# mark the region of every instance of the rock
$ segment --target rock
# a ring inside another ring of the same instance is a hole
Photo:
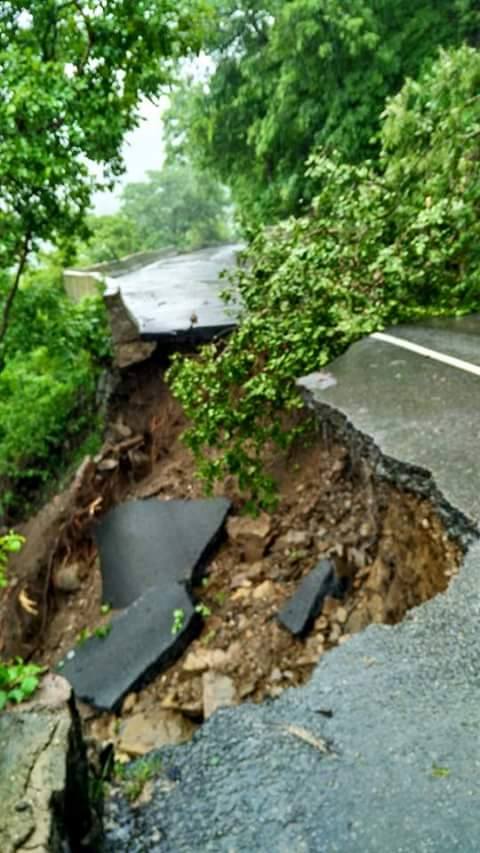
[[[267,580],[263,582],[253,590],[253,598],[257,600],[263,600],[275,597],[276,590],[275,586],[271,580]]]
[[[119,462],[117,458],[108,457],[107,458],[100,460],[97,466],[98,471],[103,473],[107,473],[112,471],[118,468]]]
[[[207,719],[219,708],[232,706],[237,703],[235,686],[232,680],[227,676],[219,674],[215,672],[210,671],[203,674],[203,706],[204,718]]]
[[[155,707],[149,712],[138,713],[131,716],[120,726],[118,745],[119,749],[133,757],[138,757],[167,745],[178,744],[189,740],[197,728],[194,724],[180,713]]]
[[[82,566],[77,562],[75,562],[58,568],[55,572],[53,578],[53,585],[56,590],[67,593],[75,593],[81,586],[81,576]]]
[[[137,703],[138,697],[136,693],[129,693],[126,697],[122,705],[122,714],[127,714],[131,712]]]
[[[333,618],[338,608],[338,601],[331,596],[329,593],[325,598],[323,603],[322,610],[322,615],[328,619]]]
[[[161,701],[160,706],[165,709],[174,711],[178,711],[184,715],[196,719],[202,718],[203,710],[203,700],[199,697],[198,699],[194,698],[185,699],[176,695],[176,693],[170,693]]]
[[[251,564],[248,568],[246,572],[249,578],[254,579],[258,578],[265,570],[265,565],[263,561],[258,561]]]
[[[284,551],[308,548],[312,541],[312,534],[308,531],[305,530],[299,531],[292,530],[287,532],[286,534],[276,539],[273,548],[274,551]]]
[[[345,607],[338,607],[336,611],[335,612],[335,617],[336,621],[342,625],[346,623],[348,617],[348,613]]]
[[[271,530],[271,518],[266,513],[262,513],[257,518],[253,518],[246,516],[231,517],[227,523],[227,530],[230,540],[240,548],[245,559],[254,562],[259,560],[263,555],[270,540]]]
[[[368,612],[370,616],[370,620],[375,623],[381,623],[385,621],[385,603],[383,597],[379,594],[375,593],[369,598],[368,603]]]
[[[222,670],[229,662],[229,657],[228,653],[220,649],[199,649],[189,653],[183,665],[183,669],[188,672],[202,672],[209,669]]]
[[[240,574],[233,576],[230,582],[230,588],[233,589],[244,587],[246,588],[252,586],[252,581],[244,574]]]
[[[354,634],[360,632],[369,625],[370,619],[367,610],[361,606],[355,609],[349,616],[345,627],[349,634]]]
[[[120,419],[114,423],[110,424],[110,428],[120,440],[127,439],[131,437],[133,433],[132,429],[127,425]]]
[[[230,597],[231,601],[243,600],[247,598],[251,597],[252,592],[251,588],[247,588],[241,587],[234,592]]]
[[[73,701],[71,688],[63,678],[51,675],[46,677],[40,690],[31,701],[12,710],[3,711],[0,717],[0,850],[4,853],[26,853],[30,851],[60,853],[66,849],[98,849],[94,841],[95,819],[89,799],[89,783],[86,750],[82,735],[80,720]],[[81,846],[90,837],[90,846]]]
[[[323,560],[307,575],[303,578],[295,593],[286,603],[278,615],[278,619],[283,626],[297,637],[306,634],[312,626],[315,619],[320,612],[327,596],[331,593],[335,583],[334,564],[329,560]]]
[[[331,643],[337,643],[340,638],[341,634],[341,629],[339,625],[335,624],[334,624],[331,629],[328,637],[328,641]]]

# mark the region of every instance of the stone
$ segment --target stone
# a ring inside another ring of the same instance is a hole
[[[232,577],[230,583],[230,588],[235,589],[243,587],[247,588],[252,586],[252,581],[244,574],[239,574]]]
[[[248,568],[246,572],[249,578],[254,579],[259,577],[265,570],[265,565],[263,561],[258,561],[251,564]]]
[[[150,711],[134,714],[121,724],[119,733],[118,748],[132,757],[138,757],[167,745],[173,745],[188,741],[198,727],[180,713],[160,708],[154,708]]]
[[[59,676],[48,675],[39,690],[30,701],[0,715],[0,850],[4,853],[26,853],[30,851],[60,853],[66,849],[97,849],[94,840],[96,821],[90,804],[88,770],[85,744],[83,740],[80,720],[74,703],[70,686]]]
[[[266,600],[274,597],[276,590],[275,586],[271,580],[267,580],[263,582],[253,590],[253,598],[256,600]]]
[[[360,606],[350,613],[345,627],[349,634],[353,634],[358,633],[368,626],[370,619],[367,611],[364,607]]]
[[[230,540],[239,547],[244,557],[247,561],[256,562],[262,558],[269,543],[271,536],[271,518],[266,513],[262,513],[258,517],[254,518],[247,516],[238,516],[229,518],[227,525],[227,530]]]
[[[244,600],[247,598],[251,597],[252,592],[251,588],[242,587],[234,591],[230,597],[230,600],[235,601],[240,600]]]
[[[191,586],[198,581],[208,559],[219,539],[225,519],[230,508],[230,502],[223,498],[196,500],[177,500],[163,501],[154,498],[143,500],[132,500],[116,507],[104,517],[95,530],[95,538],[99,549],[103,582],[103,598],[115,608],[124,608],[131,604],[150,588],[159,584],[184,583]]]
[[[209,669],[220,670],[229,664],[229,654],[223,650],[219,649],[199,649],[189,653],[184,663],[183,668],[186,672],[202,672]]]
[[[82,566],[77,562],[75,562],[58,568],[53,575],[53,584],[55,589],[61,592],[72,593],[78,591],[81,586],[81,574]]]
[[[126,439],[130,438],[133,434],[133,430],[120,419],[115,422],[110,424],[110,428],[115,434],[119,440]]]
[[[300,531],[291,530],[284,535],[276,539],[273,548],[274,551],[284,551],[308,548],[312,541],[312,534],[308,531],[304,530]]]
[[[335,585],[335,568],[333,562],[329,560],[322,560],[312,571],[303,578],[299,586],[293,595],[285,604],[278,615],[279,622],[293,634],[297,636],[305,635],[311,628],[322,607],[327,596],[330,595]]]
[[[106,457],[108,458],[103,459],[98,463],[97,467],[99,472],[104,473],[108,473],[118,468],[119,464],[118,459],[110,457]]]
[[[122,704],[122,714],[129,714],[133,709],[137,703],[138,699],[137,694],[131,693],[127,695]]]
[[[115,711],[119,709],[125,696],[143,686],[178,658],[200,631],[201,620],[185,587],[178,583],[166,583],[165,585],[152,587],[125,610],[113,616],[110,623],[111,629],[107,636],[102,638],[93,636],[75,649],[70,651],[60,666],[62,674],[69,680],[79,698],[103,710]],[[181,625],[176,633],[172,633],[175,611],[182,613]]]
[[[235,686],[232,680],[227,676],[211,671],[203,673],[202,683],[203,687],[203,708],[204,718],[207,719],[219,708],[232,706],[237,703]]]

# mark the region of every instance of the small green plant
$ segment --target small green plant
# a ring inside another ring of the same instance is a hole
[[[212,611],[211,610],[207,605],[202,602],[199,602],[195,607],[195,612],[202,616],[205,619],[211,616]]]
[[[202,644],[206,646],[208,646],[214,639],[216,635],[216,631],[213,629],[209,631],[208,631],[206,635],[201,639]]]
[[[450,774],[450,769],[446,767],[438,766],[434,764],[432,766],[432,776],[436,778],[447,778]]]
[[[215,592],[214,598],[215,602],[220,606],[222,606],[225,602],[226,598],[226,594],[225,590],[221,590],[216,593]]]
[[[20,551],[25,541],[24,537],[11,531],[9,533],[0,537],[0,588],[6,587],[8,583],[7,578],[7,566],[9,555]]]
[[[111,624],[106,624],[98,627],[92,631],[90,628],[86,627],[81,630],[77,636],[77,645],[81,646],[88,640],[94,636],[100,639],[105,639],[109,634],[111,630]]]
[[[77,645],[80,646],[84,644],[87,640],[91,638],[92,635],[90,630],[88,627],[84,627],[78,634],[76,640]]]
[[[185,622],[185,611],[181,608],[173,610],[173,622],[171,631],[172,635],[176,635],[178,633],[184,628]]]
[[[102,604],[100,608],[100,611],[102,615],[106,615],[111,612],[112,607],[110,603],[106,603]]]
[[[130,802],[137,800],[144,788],[147,782],[154,778],[161,772],[162,766],[162,759],[155,755],[148,758],[141,759],[130,765],[121,764],[117,762],[114,768],[114,779],[121,787],[125,795]]]
[[[4,663],[0,662],[0,712],[9,702],[18,704],[27,699],[34,693],[39,684],[40,676],[46,669],[35,664],[25,664],[21,658],[17,658],[11,663]]]

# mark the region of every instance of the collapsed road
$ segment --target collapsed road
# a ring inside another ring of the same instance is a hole
[[[142,340],[179,343],[186,340],[192,342],[209,340],[217,335],[228,333],[235,327],[239,311],[239,304],[234,301],[227,306],[219,294],[228,284],[221,276],[221,272],[234,266],[240,244],[229,245],[205,249],[192,253],[163,257],[147,265],[108,279],[107,294],[119,290],[128,312],[137,327]]]
[[[480,317],[473,317],[390,330],[355,344],[326,370],[300,380],[300,388],[324,430],[348,445],[352,458],[365,458],[380,477],[432,500],[449,532],[463,541],[466,552],[462,568],[445,593],[410,611],[400,625],[372,625],[322,658],[307,686],[286,691],[274,701],[219,710],[201,728],[190,743],[160,751],[165,774],[153,785],[150,802],[132,810],[119,793],[107,803],[106,848],[116,853],[224,851],[274,853],[445,853],[478,851],[479,769],[478,730],[480,726],[478,624],[480,613],[480,545],[476,533],[480,514],[478,449],[480,402]]]

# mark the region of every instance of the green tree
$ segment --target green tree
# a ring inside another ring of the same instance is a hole
[[[229,221],[228,198],[222,186],[209,175],[195,170],[187,162],[177,164],[166,164],[162,170],[148,172],[148,181],[129,184],[125,187],[123,194],[122,214],[135,226],[141,238],[141,249],[154,249],[170,246],[192,249],[227,239],[229,235]]]
[[[5,335],[13,302],[29,256],[44,239],[60,246],[84,230],[84,216],[95,188],[109,186],[122,170],[121,145],[124,135],[138,124],[138,102],[141,97],[154,97],[169,78],[173,60],[197,42],[197,16],[200,1],[191,3],[175,0],[57,0],[5,0],[0,5],[0,269],[14,269],[11,287],[3,302],[0,323],[0,343]],[[92,176],[91,164],[95,164],[97,177]]]
[[[77,254],[77,263],[84,265],[118,260],[143,248],[143,242],[136,222],[127,217],[123,212],[100,216],[91,215],[87,219],[87,226],[90,233],[88,240],[80,245]]]
[[[358,338],[386,325],[429,315],[465,313],[480,309],[480,50],[466,47],[443,53],[418,81],[408,80],[399,94],[387,103],[381,130],[381,155],[378,163],[348,164],[319,150],[311,160],[308,177],[316,191],[309,214],[261,231],[246,254],[246,262],[234,278],[246,308],[242,323],[227,341],[205,347],[196,359],[177,357],[170,375],[174,390],[192,423],[186,437],[208,485],[230,473],[237,476],[241,487],[254,498],[268,504],[274,489],[262,466],[264,447],[272,442],[285,446],[296,433],[285,429],[285,415],[301,405],[295,382],[298,377],[319,369]]]
[[[215,68],[206,85],[188,83],[173,105],[169,123],[172,148],[186,147],[203,166],[210,169],[232,188],[233,196],[246,222],[270,222],[282,216],[303,210],[315,192],[303,166],[311,153],[318,145],[329,151],[338,150],[351,163],[376,155],[379,147],[379,117],[386,97],[398,91],[406,77],[417,75],[426,60],[434,58],[440,46],[458,46],[465,38],[478,39],[480,16],[476,0],[351,0],[348,4],[341,0],[263,0],[216,0],[217,16],[206,44]]]

